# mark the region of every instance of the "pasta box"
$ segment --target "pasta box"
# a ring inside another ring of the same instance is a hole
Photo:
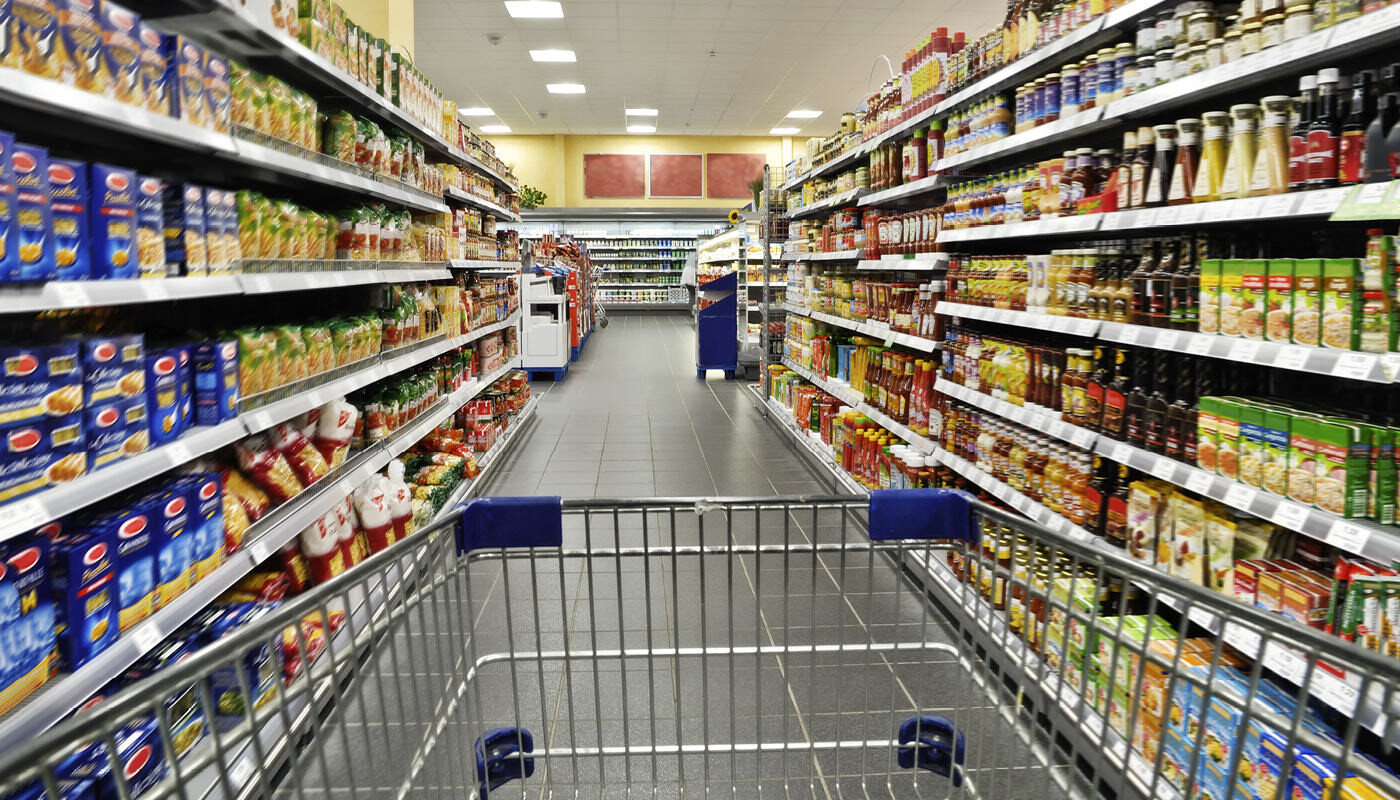
[[[214,425],[236,418],[240,394],[238,344],[233,340],[200,343],[195,346],[193,360],[194,367],[195,425]]]
[[[162,50],[165,60],[165,81],[167,85],[170,104],[170,116],[188,123],[203,127],[209,124],[207,100],[205,92],[205,67],[206,55],[203,49],[183,36],[167,33],[163,38]]]
[[[0,36],[0,67],[11,68],[18,68],[18,52],[15,46],[11,34],[13,17],[12,0],[0,0],[0,31],[5,31],[7,35]]]
[[[142,399],[130,400],[112,400],[84,410],[84,423],[89,469],[95,470],[117,463],[126,458],[143,452],[148,435],[133,439],[138,434],[146,434],[148,417],[145,403]]]
[[[44,148],[16,142],[12,151],[11,163],[15,177],[19,269],[11,275],[16,282],[32,282],[52,280],[56,274],[48,174],[48,151]]]
[[[107,93],[121,102],[133,105],[142,105],[145,101],[141,77],[141,56],[142,46],[140,40],[141,17],[125,7],[110,0],[102,0],[100,14],[102,42],[102,64],[105,71]]]
[[[222,501],[222,482],[219,474],[202,473],[179,478],[177,483],[184,490],[191,509],[192,547],[194,566],[194,578],[196,582],[209,575],[224,562],[225,549]]]
[[[87,165],[82,162],[51,158],[48,164],[49,195],[52,219],[56,274],[57,280],[84,280],[92,277],[90,258],[87,203],[88,199]]]
[[[49,542],[46,536],[38,534],[0,546],[0,635],[6,643],[6,670],[0,681],[0,714],[5,713],[48,681],[54,670],[54,610],[50,600],[49,559]]]
[[[18,226],[15,204],[16,187],[12,159],[15,142],[13,134],[0,130],[0,283],[16,281],[19,261],[18,256]],[[0,18],[0,27],[8,24]],[[6,1],[0,0],[0,6]],[[0,40],[7,38],[0,36]]]
[[[168,443],[178,438],[184,431],[184,421],[180,410],[179,393],[180,376],[179,372],[180,354],[179,347],[148,353],[145,358],[146,403],[152,444],[157,445]]]
[[[166,760],[158,726],[153,717],[122,726],[116,737],[117,761],[121,766],[129,797],[138,797],[162,780],[166,773]],[[90,757],[75,772],[73,777],[91,780],[93,784],[92,800],[115,800],[121,796],[112,773],[112,763],[103,744],[89,749]]]
[[[78,364],[77,344],[72,342],[49,345],[27,346],[0,346],[0,427],[46,416],[65,416],[81,410],[83,406],[82,376]]]
[[[189,683],[171,690],[162,700],[165,716],[170,726],[170,738],[173,749],[177,756],[181,756],[202,739],[206,729],[205,716],[199,702],[199,692],[197,683]],[[199,646],[193,635],[166,640],[145,655],[124,674],[123,681],[128,684],[142,680],[194,654]]]
[[[99,530],[88,529],[59,537],[52,542],[52,585],[56,608],[56,631],[61,658],[69,669],[78,668],[109,647],[118,637],[116,562],[116,547],[109,534]]]
[[[85,404],[89,405],[116,398],[135,398],[144,396],[145,384],[145,360],[144,335],[137,333],[79,339],[79,361],[82,366],[85,389]]]
[[[18,52],[12,57],[24,71],[52,80],[58,80],[60,73],[56,48],[58,37],[58,14],[54,0],[13,0],[11,26],[11,32]]]
[[[174,349],[178,354],[177,374],[178,378],[177,387],[177,395],[181,420],[181,428],[182,432],[193,424],[193,372],[192,349],[191,345],[181,345]]]
[[[138,277],[137,231],[137,178],[133,170],[93,162],[90,166],[89,184],[92,194],[91,206],[92,232],[92,273],[94,278],[126,279]]]
[[[227,59],[206,53],[204,67],[204,90],[210,124],[215,131],[224,132],[229,131],[231,94],[229,63]]]
[[[176,275],[205,275],[208,270],[204,189],[193,184],[167,184],[163,200],[165,249],[167,261],[177,268]]]
[[[139,59],[137,81],[138,93],[145,108],[152,112],[167,116],[172,116],[171,97],[171,89],[164,50],[165,33],[143,20],[138,26]]]
[[[70,481],[87,472],[86,455],[80,414],[68,417],[35,420],[1,432],[3,445],[0,449],[0,503],[55,484]]]
[[[154,530],[156,525],[152,517],[153,509],[149,503],[137,502],[122,510],[105,513],[92,520],[87,527],[106,537],[114,545],[117,577],[117,612],[118,630],[124,631],[148,617],[154,612],[156,599]]]
[[[58,35],[54,56],[58,63],[59,78],[63,83],[90,92],[102,94],[106,91],[105,70],[101,63],[102,35],[96,0],[54,0],[58,21]]]
[[[152,518],[155,522],[154,538],[157,556],[157,608],[162,608],[186,591],[192,583],[194,568],[191,505],[177,478],[168,482],[160,489],[145,496],[142,501],[150,503],[153,509]]]
[[[164,184],[158,177],[137,176],[136,229],[138,273],[141,278],[165,278],[167,269],[164,236],[164,217],[163,206]]]

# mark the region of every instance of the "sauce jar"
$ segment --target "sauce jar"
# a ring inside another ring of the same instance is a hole
[[[1248,22],[1242,26],[1241,43],[1242,56],[1247,56],[1259,52],[1262,48],[1262,22]]]
[[[1218,21],[1214,10],[1196,12],[1189,17],[1186,22],[1188,43],[1192,44],[1205,43],[1218,36]]]
[[[1281,45],[1285,40],[1285,14],[1280,12],[1271,14],[1265,17],[1262,24],[1261,39],[1261,49]]]
[[[1284,33],[1284,41],[1291,41],[1310,34],[1313,30],[1314,25],[1313,4],[1308,0],[1302,0],[1302,2],[1289,3],[1285,12]]]
[[[1156,85],[1154,74],[1155,56],[1149,55],[1138,58],[1136,63],[1137,77],[1135,92],[1139,92],[1144,91]]]
[[[1110,47],[1097,50],[1098,72],[1098,88],[1097,93],[1100,105],[1110,102],[1113,98],[1116,81],[1116,62],[1115,49]]]
[[[1157,51],[1154,61],[1154,85],[1160,85],[1171,81],[1174,77],[1174,48],[1164,48]]]
[[[1189,45],[1188,62],[1188,74],[1193,74],[1204,71],[1209,68],[1207,53],[1208,48],[1206,44],[1202,43]]]
[[[1171,75],[1173,80],[1183,78],[1191,73],[1190,61],[1191,51],[1191,45],[1184,43],[1175,46],[1173,53],[1173,67]]]
[[[1131,91],[1127,75],[1129,69],[1135,62],[1134,47],[1127,43],[1120,43],[1114,49],[1115,72],[1114,89],[1115,98],[1123,97]]]
[[[1159,53],[1162,49],[1175,45],[1172,27],[1173,11],[1166,11],[1161,13],[1157,16],[1155,21],[1156,41],[1156,49]]]
[[[1069,116],[1078,112],[1081,100],[1081,76],[1079,64],[1067,64],[1062,68],[1061,77],[1061,116]]]
[[[1142,90],[1141,83],[1142,79],[1141,74],[1141,70],[1139,65],[1142,59],[1133,59],[1125,68],[1122,78],[1123,82],[1123,87],[1122,96],[1126,97]]]
[[[1156,49],[1157,36],[1155,19],[1148,17],[1139,21],[1135,42],[1135,53],[1137,57],[1152,54]]]
[[[1219,67],[1224,62],[1223,53],[1224,41],[1221,37],[1210,40],[1207,44],[1206,56],[1207,68]]]
[[[1059,119],[1061,115],[1062,95],[1061,73],[1050,73],[1044,77],[1044,110],[1043,119],[1045,123],[1053,122]]]
[[[1223,37],[1222,52],[1222,59],[1223,63],[1229,63],[1238,60],[1244,56],[1242,35],[1242,30],[1227,31]]]

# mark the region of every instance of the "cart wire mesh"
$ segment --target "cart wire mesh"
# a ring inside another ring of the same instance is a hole
[[[1243,687],[1224,679],[1230,657],[1221,644],[1198,658],[1183,630],[1169,643],[1134,641],[1128,621],[1136,595],[1107,588],[1138,585],[1255,630],[1263,646],[1281,645],[1336,663],[1362,677],[1361,698],[1393,708],[1396,670],[1380,657],[1179,582],[948,491],[926,490],[851,498],[590,500],[496,498],[468,502],[456,520],[417,533],[195,654],[0,756],[0,789],[25,797],[69,797],[86,785],[103,797],[259,798],[556,797],[1014,798],[1203,796],[1214,754],[1174,767],[1166,740],[1172,698],[1184,699],[1182,731],[1195,737],[1193,752],[1211,754],[1212,723],[1188,727],[1192,700],[1234,710],[1233,753],[1264,729],[1290,747],[1271,776],[1232,756],[1229,775],[1271,790],[1244,796],[1283,800],[1313,753],[1397,796],[1393,779],[1354,749],[1395,746],[1359,713],[1331,739],[1311,729],[1305,703],[1288,715],[1263,699],[1268,683],[1255,662]],[[1093,669],[1068,655],[1074,636],[1090,631]],[[1061,566],[1054,580],[1039,582],[1025,552]],[[1341,798],[1344,781],[1334,780],[1322,797]],[[1105,698],[1127,698],[1116,715]]]

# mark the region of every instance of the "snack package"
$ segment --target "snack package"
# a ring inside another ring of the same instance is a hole
[[[359,414],[355,406],[342,399],[332,402],[321,408],[315,434],[315,445],[331,469],[337,468],[344,462],[349,450],[352,437]]]
[[[317,519],[299,534],[300,551],[304,558],[311,577],[318,584],[323,583],[343,573],[347,566],[343,549],[340,543],[340,528],[337,513],[333,510]]]
[[[274,447],[283,455],[298,479],[304,485],[309,485],[323,477],[331,470],[322,455],[294,424],[281,423],[271,428],[270,435]]]
[[[221,473],[226,497],[232,497],[241,506],[250,523],[259,520],[271,507],[271,502],[267,494],[257,487],[237,470],[225,468]]]
[[[295,594],[306,590],[311,584],[310,570],[305,558],[302,553],[298,542],[291,542],[279,550],[276,559],[279,567],[287,579],[290,592]]]
[[[267,491],[274,503],[279,505],[286,502],[303,491],[304,486],[280,451],[273,446],[265,435],[257,434],[234,445],[240,471],[256,484]]]
[[[394,528],[394,540],[402,539],[413,533],[414,529],[413,521],[412,494],[404,480],[404,463],[396,458],[388,466],[384,488]]]
[[[380,480],[371,479],[357,489],[352,496],[360,527],[364,532],[371,552],[378,552],[392,544],[396,536],[394,525],[393,513],[390,508],[389,499]]]
[[[242,548],[246,533],[251,523],[246,507],[232,491],[224,491],[221,496],[224,526],[224,546],[226,555],[231,555],[239,552]]]

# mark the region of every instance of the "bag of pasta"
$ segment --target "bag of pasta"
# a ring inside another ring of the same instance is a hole
[[[246,476],[234,469],[225,467],[220,470],[226,503],[230,497],[241,508],[249,523],[258,521],[272,507],[268,495],[248,480]],[[226,521],[228,516],[226,511]]]
[[[275,245],[275,257],[269,252],[269,257],[288,259],[296,258],[296,219],[298,209],[296,205],[284,200],[279,200],[272,203],[273,216],[273,241]]]
[[[236,62],[229,61],[230,77],[230,120],[233,125],[256,129],[256,116],[255,97],[259,92],[255,74]]]
[[[352,404],[344,400],[336,400],[322,407],[313,438],[313,442],[331,468],[338,468],[346,460],[360,416],[358,409]]]
[[[407,162],[411,157],[410,153],[411,149],[408,145],[408,138],[401,133],[396,131],[393,135],[389,137],[389,154],[387,166],[387,174],[394,179],[403,180],[406,172],[405,168]]]
[[[328,371],[335,367],[335,356],[329,328],[323,324],[314,326],[306,326],[301,329],[302,337],[306,344],[309,375],[313,375]]]
[[[270,119],[271,129],[269,133],[276,138],[288,142],[293,141],[293,91],[290,86],[278,79],[270,77],[267,79],[269,86],[269,95],[272,102],[270,110]]]
[[[244,504],[234,493],[226,488],[222,495],[222,513],[224,529],[224,545],[226,554],[231,555],[241,550],[247,530],[251,525],[251,520]]]
[[[357,123],[353,115],[343,109],[329,115],[326,120],[322,142],[322,153],[348,163],[356,163]]]
[[[305,379],[309,376],[306,346],[298,326],[284,325],[271,329],[274,336],[279,385]]]
[[[257,193],[245,190],[241,190],[236,193],[236,205],[239,225],[238,229],[240,246],[243,258],[256,259],[263,257],[260,235],[261,220],[256,202]]]
[[[280,452],[292,469],[301,484],[309,486],[330,472],[330,467],[320,452],[302,432],[289,423],[280,423],[272,428],[269,433],[270,440],[275,448]]]
[[[275,504],[279,505],[288,501],[303,491],[304,486],[282,453],[274,447],[266,436],[257,434],[236,444],[235,449],[240,471],[265,491]]]
[[[376,159],[376,137],[382,136],[382,130],[371,120],[364,118],[357,118],[355,139],[356,147],[353,163],[368,170],[373,170]]]
[[[300,108],[300,113],[297,125],[293,130],[293,134],[296,138],[295,142],[303,148],[319,152],[318,141],[320,128],[319,124],[317,103],[311,96],[304,92],[297,90],[295,94],[295,101]]]
[[[274,355],[264,330],[254,328],[244,328],[233,332],[238,341],[240,384],[241,392],[245,397],[263,392],[272,387],[272,381],[275,374],[275,365],[270,362]]]

